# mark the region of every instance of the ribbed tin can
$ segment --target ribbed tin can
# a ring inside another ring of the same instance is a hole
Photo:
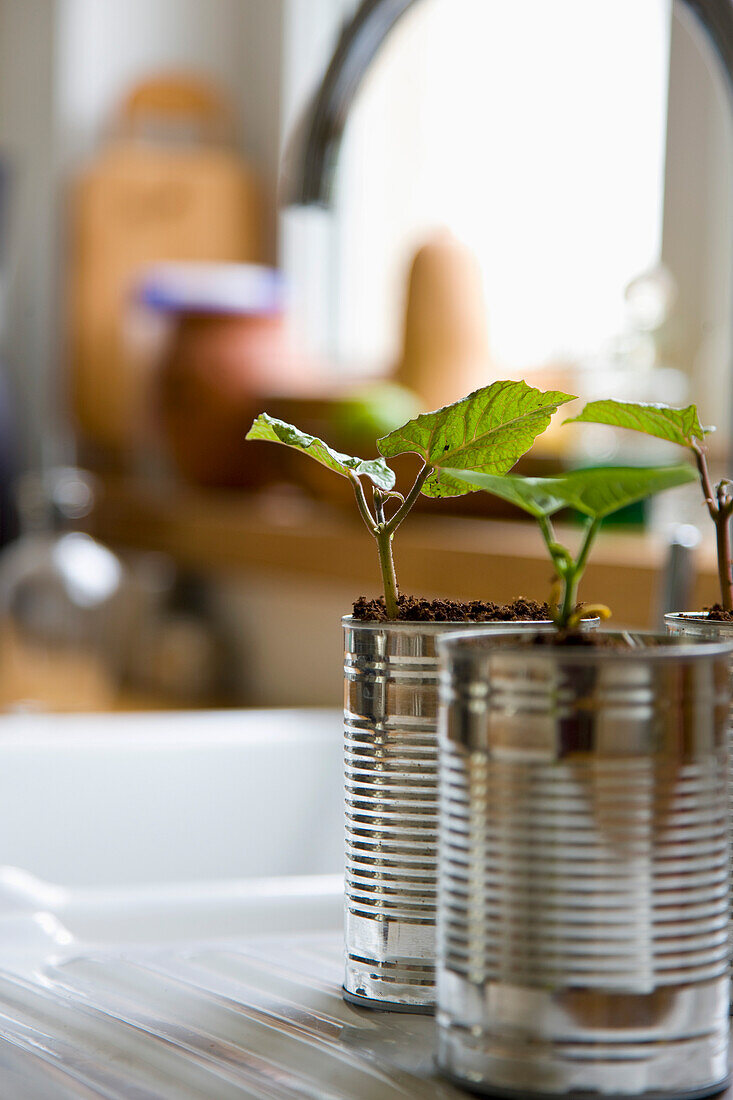
[[[719,622],[708,620],[704,611],[692,612],[669,613],[665,615],[665,622],[668,633],[674,636],[685,637],[690,640],[733,642],[733,622]],[[728,735],[728,789],[729,827],[733,838],[733,703],[729,712]],[[733,847],[731,853],[731,891],[729,937],[730,957],[733,961]],[[730,995],[730,1002],[733,1007],[733,978],[731,978]],[[733,680],[733,657],[730,666],[731,676]]]
[[[437,877],[438,760],[437,737],[438,687],[437,639],[453,631],[486,632],[487,624],[399,622],[362,622],[347,616],[343,621],[345,649],[344,671],[345,789],[345,997],[358,1004],[385,1009],[426,1012],[434,1011],[435,933]],[[496,623],[496,636],[511,628],[512,633],[551,629],[549,623]]]
[[[518,635],[513,647],[500,649],[459,634],[438,644],[442,654],[440,741],[440,855],[437,982],[438,1064],[443,1072],[477,1092],[509,1098],[570,1096],[686,1098],[709,1096],[724,1086],[728,1073],[728,840],[726,775],[730,645],[681,645],[672,638],[626,634],[630,648],[526,646]]]

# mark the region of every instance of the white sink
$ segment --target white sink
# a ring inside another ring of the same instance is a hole
[[[342,760],[340,712],[328,710],[268,710],[149,714],[89,715],[16,715],[0,717],[0,865],[16,866],[43,880],[68,887],[111,887],[296,875],[340,874],[342,869]]]
[[[429,1017],[365,1012],[342,1002],[342,814],[341,715],[326,711],[273,711],[179,715],[0,718],[0,1092],[5,1100],[238,1100],[296,1100],[461,1100],[457,1091],[435,1079],[432,1056],[433,1022]]]

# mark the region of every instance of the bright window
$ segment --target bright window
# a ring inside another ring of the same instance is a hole
[[[334,279],[339,292],[332,320],[332,345],[343,362],[386,365],[397,355],[408,265],[416,248],[436,227],[447,226],[476,252],[483,272],[493,358],[503,369],[516,371],[562,357],[590,354],[622,327],[623,289],[632,278],[658,261],[661,247],[669,38],[670,0],[429,0],[422,0],[398,23],[368,75],[348,123],[339,167]]]

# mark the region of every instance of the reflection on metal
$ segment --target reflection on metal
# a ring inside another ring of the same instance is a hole
[[[345,910],[345,994],[358,1003],[422,1011],[432,1010],[434,997],[435,929],[437,860],[437,637],[450,627],[436,623],[364,623],[344,618],[344,709],[346,821]]]
[[[287,204],[332,206],[335,174],[345,125],[364,78],[392,29],[405,12],[421,0],[363,0],[352,19],[344,28],[320,86],[302,118],[292,142],[284,177],[285,191],[284,200]],[[720,57],[728,78],[729,86],[733,91],[733,4],[728,0],[683,0],[693,11],[703,25]]]
[[[431,1011],[434,1004],[435,932],[437,876],[437,754],[438,664],[435,645],[439,637],[457,631],[477,638],[487,631],[487,624],[402,622],[382,623],[356,621],[349,617],[343,620],[345,644],[345,696],[344,713],[346,816],[345,931],[345,994],[353,1003],[396,1010]],[[551,629],[549,622],[492,624],[497,646],[504,631],[534,633]],[[597,626],[597,619],[588,621],[588,629]]]
[[[718,622],[708,620],[704,611],[694,612],[670,613],[665,616],[666,629],[670,635],[679,636],[698,641],[720,641],[733,643],[733,622]],[[729,758],[728,789],[729,823],[733,838],[733,702],[729,714],[728,737]],[[732,960],[733,958],[733,895],[730,904],[731,922],[729,926],[729,936]],[[733,892],[733,848],[731,854],[731,888]],[[731,1003],[733,1006],[733,978],[731,984]],[[733,660],[731,666],[731,675],[733,683]]]
[[[439,898],[437,984],[438,1065],[474,1091],[522,1097],[575,1094],[674,1097],[704,1096],[722,1088],[728,1073],[728,843],[726,775],[730,645],[677,645],[670,639],[627,634],[632,650],[566,647],[496,649],[450,638],[438,644],[446,668],[441,682]]]

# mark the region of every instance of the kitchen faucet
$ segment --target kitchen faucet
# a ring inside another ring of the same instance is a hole
[[[346,23],[321,83],[300,121],[286,157],[283,175],[283,199],[286,205],[317,205],[330,208],[333,200],[333,188],[341,141],[348,117],[365,75],[394,26],[411,7],[423,0],[363,0],[350,21]],[[682,0],[695,14],[707,32],[722,61],[729,90],[733,95],[733,0]]]

